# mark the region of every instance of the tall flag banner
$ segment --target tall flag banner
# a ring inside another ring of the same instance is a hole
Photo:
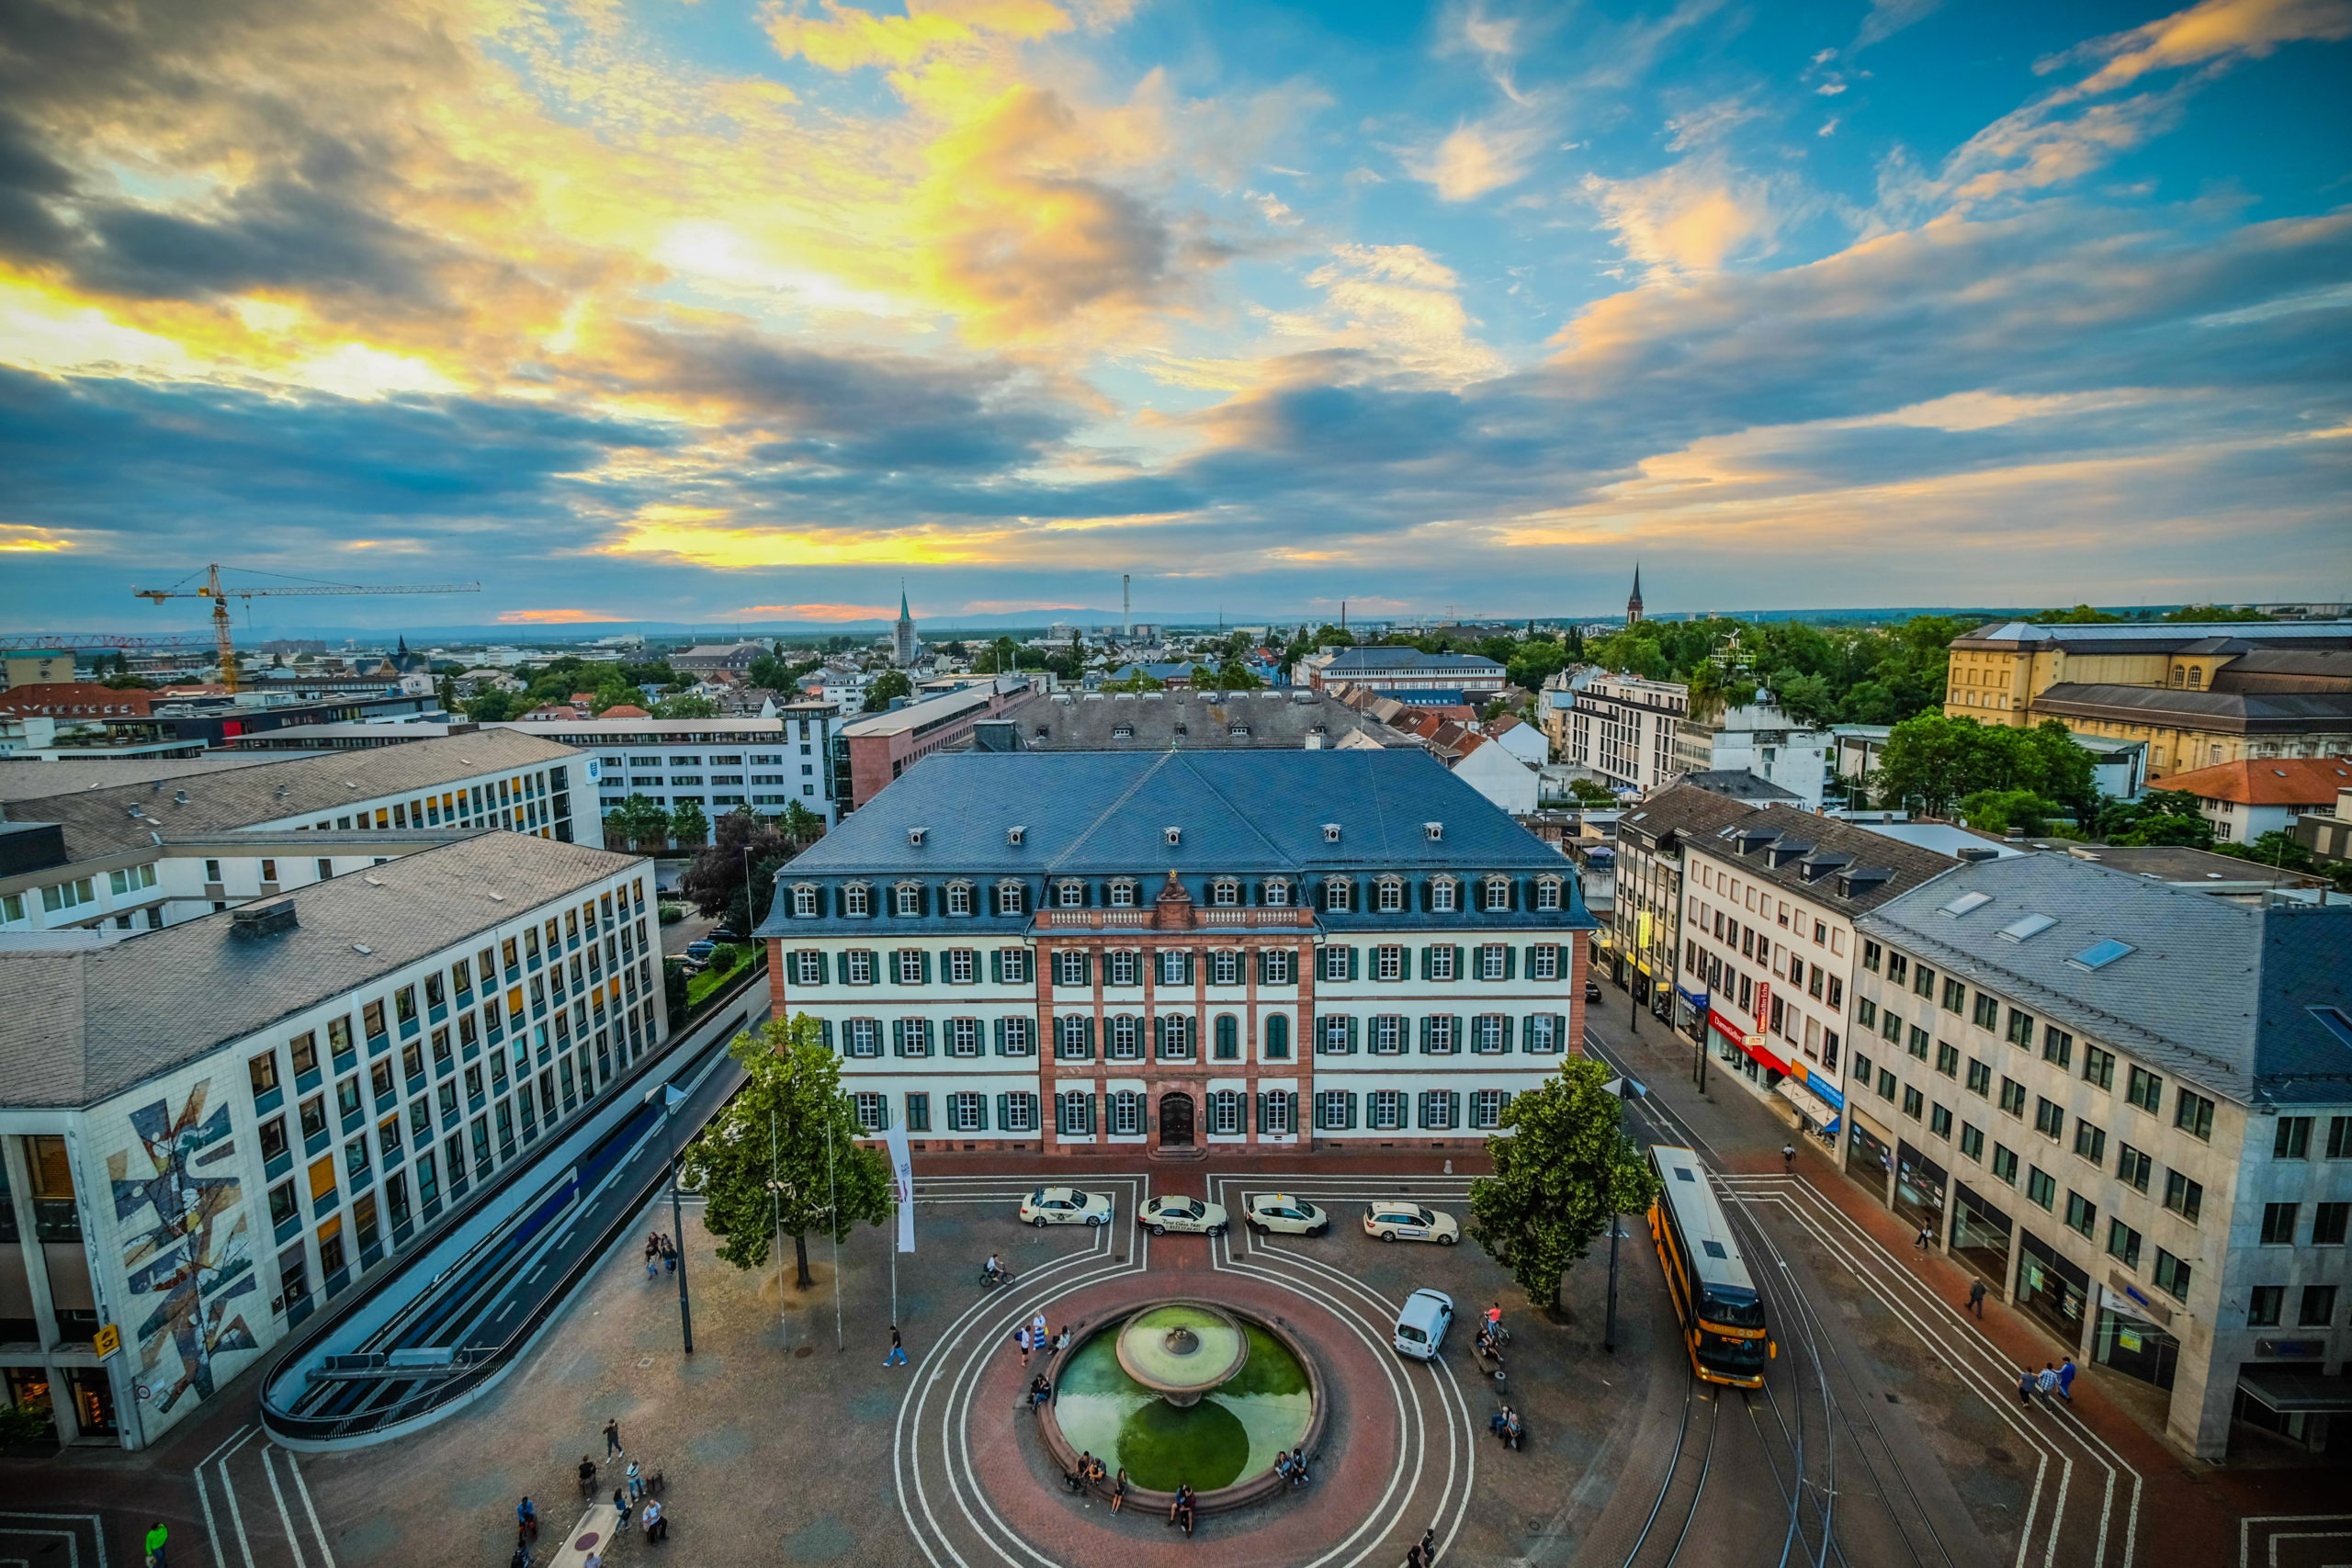
[[[910,1145],[904,1127],[895,1122],[883,1133],[892,1166],[898,1205],[898,1252],[910,1254],[916,1250],[912,1206],[914,1199]]]

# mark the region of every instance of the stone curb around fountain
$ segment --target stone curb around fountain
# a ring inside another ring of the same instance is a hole
[[[1206,1306],[1263,1328],[1295,1357],[1307,1375],[1311,1403],[1309,1424],[1298,1445],[1311,1462],[1319,1462],[1330,1404],[1326,1394],[1326,1374],[1319,1357],[1284,1322],[1197,1293],[1150,1298],[1122,1308],[1094,1334],[1105,1333],[1140,1314],[1172,1304]],[[1241,1510],[1292,1490],[1289,1483],[1276,1471],[1269,1470],[1228,1486],[1194,1494],[1196,1513],[1204,1516]],[[1055,1465],[1065,1476],[1076,1471],[1079,1451],[1064,1438],[1051,1401],[1037,1409],[1039,1433]],[[1126,1495],[1128,1506],[1166,1514],[1175,1505],[1175,1493],[1129,1485]],[[1044,1369],[1058,1400],[1063,1368],[1071,1356],[1091,1337],[1073,1330],[1070,1346],[1054,1353]],[[1108,1498],[1109,1486],[1089,1483],[1085,1489],[1091,1495]]]

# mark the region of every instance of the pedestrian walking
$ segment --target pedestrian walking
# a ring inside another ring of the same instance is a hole
[[[2071,1404],[2071,1386],[2076,1376],[2076,1368],[2070,1356],[2058,1370],[2056,1381],[2059,1394]]]
[[[1984,1316],[1984,1303],[1986,1294],[1986,1288],[1984,1280],[1980,1279],[1972,1281],[1967,1303],[1968,1309],[1972,1311],[1982,1320]]]
[[[1426,1568],[1419,1543],[1415,1542],[1409,1546],[1405,1568]]]
[[[675,1274],[679,1265],[679,1258],[674,1245],[665,1236],[662,1242],[662,1251],[665,1272]]]
[[[648,1280],[651,1280],[657,1278],[660,1272],[661,1250],[658,1238],[650,1236],[644,1250],[644,1259]]]
[[[153,1522],[143,1540],[148,1568],[166,1568],[168,1529],[158,1519]]]
[[[616,1487],[612,1501],[616,1510],[619,1527],[625,1529],[629,1523],[632,1511],[632,1505],[625,1488]]]
[[[1437,1556],[1433,1526],[1426,1530],[1420,1543],[1425,1562],[1433,1565]]]
[[[1792,1172],[1796,1151],[1792,1143],[1784,1143],[1782,1153],[1784,1163],[1784,1172]]]
[[[1027,1326],[1023,1325],[1017,1333],[1016,1337],[1020,1351],[1023,1370],[1027,1370],[1030,1361],[1033,1347],[1031,1333]]]
[[[621,1455],[623,1451],[616,1418],[609,1418],[603,1430],[606,1444],[608,1459]]]
[[[629,1461],[625,1473],[627,1489],[632,1501],[641,1498],[644,1493],[639,1461]]]
[[[1929,1225],[1923,1224],[1918,1231],[1915,1243],[1915,1249],[1921,1255],[1925,1255],[1928,1249],[1932,1239],[1932,1231]]]
[[[899,1325],[892,1324],[890,1330],[890,1341],[888,1352],[886,1356],[884,1366],[907,1365],[907,1359]]]
[[[2045,1363],[2045,1368],[2036,1378],[2036,1387],[2046,1406],[2057,1384],[2057,1376],[2053,1363]]]
[[[532,1568],[529,1544],[526,1541],[518,1540],[517,1545],[510,1559],[508,1568]]]
[[[2035,1376],[2030,1368],[2021,1371],[2018,1387],[2021,1404],[2030,1407],[2036,1382]]]

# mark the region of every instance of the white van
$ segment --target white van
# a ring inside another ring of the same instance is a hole
[[[1421,1360],[1435,1360],[1440,1355],[1445,1333],[1453,1319],[1454,1308],[1450,1297],[1434,1290],[1419,1289],[1408,1296],[1397,1316],[1392,1341],[1396,1352]]]

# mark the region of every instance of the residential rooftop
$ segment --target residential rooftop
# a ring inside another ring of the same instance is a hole
[[[1362,714],[1335,698],[1306,690],[1284,691],[1268,689],[1231,693],[1170,691],[1165,694],[1057,694],[999,719],[980,722],[1013,728],[1023,750],[1040,751],[1165,750],[1172,748],[1283,750],[1338,746],[1350,735],[1361,735],[1380,746],[1411,747],[1412,738]]]
[[[293,928],[258,938],[237,934],[240,910],[224,911],[98,947],[0,949],[0,1106],[90,1106],[324,1001],[389,978],[408,965],[640,862],[630,856],[502,830],[476,835],[295,890],[257,908],[293,907]]]
[[[286,761],[284,757],[231,750],[182,758],[137,757],[45,761],[22,759],[0,760],[0,803],[15,803],[161,780],[174,780]]]
[[[2003,993],[2041,1016],[2242,1104],[2352,1103],[2352,1022],[2330,1022],[2352,1018],[2352,908],[2302,905],[2244,906],[2065,855],[2039,854],[1962,864],[1934,884],[1893,899],[1858,922],[1864,934],[1901,947],[1936,966]]]
[[[2037,624],[2026,622],[1990,623],[1953,639],[1949,648],[1964,650],[2018,650],[2034,648],[2059,648],[2070,654],[2132,653],[2187,653],[2201,642],[2237,643],[2243,648],[2217,647],[2204,651],[2240,651],[2276,647],[2352,647],[2352,620],[2306,622]]]
[[[1670,834],[1685,846],[1741,863],[1745,874],[1852,918],[1945,874],[1959,863],[1951,856],[1880,835],[1865,828],[1778,802],[1752,803],[1720,795],[1679,780],[1650,793],[1619,817],[1618,833],[1660,848]]]
[[[2240,693],[2098,683],[2063,682],[2052,684],[2032,700],[2035,714],[2102,719],[2120,723],[2250,734],[2305,735],[2316,728],[2352,730],[2352,692]]]
[[[2175,773],[2164,778],[2162,788],[2249,806],[2303,806],[2334,803],[2338,792],[2352,787],[2352,758],[2288,759],[2251,759]]]

